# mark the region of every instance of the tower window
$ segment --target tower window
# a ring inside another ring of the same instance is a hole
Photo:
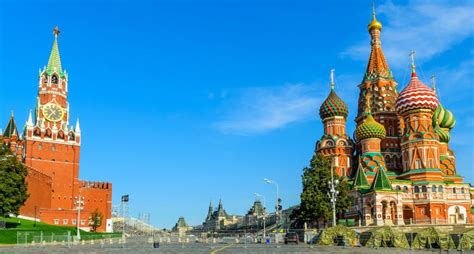
[[[442,193],[443,191],[443,186],[440,185],[438,188],[438,192]]]
[[[422,192],[425,193],[427,192],[427,186],[423,185],[422,188]]]
[[[419,187],[420,186],[415,186],[414,188],[414,192],[417,193],[419,193],[420,192]]]
[[[58,77],[55,75],[53,75],[51,79],[53,84],[57,84],[58,82]]]

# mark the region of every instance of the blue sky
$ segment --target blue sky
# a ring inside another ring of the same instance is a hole
[[[254,192],[265,194],[270,211],[274,205],[275,189],[261,180],[266,176],[279,182],[284,208],[298,203],[301,189],[300,177],[313,152],[315,142],[322,134],[322,126],[317,111],[328,92],[329,69],[336,68],[336,91],[349,105],[348,132],[353,133],[356,109],[357,87],[363,76],[370,48],[370,40],[366,29],[371,17],[371,1],[186,1],[14,1],[2,0],[0,6],[0,124],[5,126],[12,109],[20,126],[26,121],[28,110],[34,107],[37,90],[38,69],[46,65],[53,40],[52,29],[57,24],[61,30],[59,45],[63,67],[69,72],[69,99],[72,118],[80,117],[83,138],[81,154],[81,178],[87,180],[105,180],[113,182],[114,204],[118,204],[121,194],[130,194],[131,215],[137,216],[139,212],[151,213],[152,224],[169,228],[183,215],[191,225],[199,224],[205,218],[210,199],[216,206],[220,197],[229,214],[244,214],[254,200]],[[474,38],[473,3],[468,1],[377,1],[378,19],[383,23],[382,40],[384,52],[401,89],[407,84],[409,76],[409,51],[415,49],[418,72],[426,84],[434,73],[443,105],[454,112],[458,122],[452,133],[451,147],[456,151],[458,172],[474,183],[474,133],[473,102]]]

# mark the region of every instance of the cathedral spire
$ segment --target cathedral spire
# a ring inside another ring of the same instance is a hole
[[[416,51],[412,50],[409,55],[411,58],[411,75],[412,77],[416,77],[417,75],[416,76],[415,63],[415,52]]]
[[[437,93],[436,83],[436,79],[435,75],[432,75],[431,78],[432,88],[435,93]]]
[[[330,84],[331,90],[334,90],[335,86],[334,76],[335,70],[336,69],[331,69],[330,72]]]
[[[375,4],[376,3],[373,3],[372,10],[372,20],[369,24],[368,27],[368,31],[371,32],[371,30],[375,29],[379,31],[383,30],[382,29],[382,25],[381,22],[380,22],[376,19]]]
[[[53,29],[53,33],[55,37],[54,40],[52,48],[48,62],[47,69],[48,72],[52,72],[55,71],[60,73],[62,72],[62,68],[61,64],[59,51],[58,46],[58,38],[60,31],[58,27],[57,26]]]

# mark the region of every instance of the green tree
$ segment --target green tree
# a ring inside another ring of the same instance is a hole
[[[103,215],[99,210],[97,207],[91,214],[90,216],[89,225],[91,227],[91,231],[94,232],[96,232],[97,228],[98,228],[102,225]]]
[[[11,214],[18,215],[20,208],[28,198],[27,189],[26,177],[28,173],[26,166],[20,162],[16,156],[12,154],[7,146],[2,145],[0,149],[0,216],[7,217]]]
[[[331,179],[331,168],[330,161],[325,157],[321,155],[314,155],[310,163],[310,167],[305,167],[303,170],[302,180],[303,190],[300,196],[301,200],[299,209],[294,213],[297,220],[302,223],[306,222],[312,226],[321,220],[325,223],[332,218],[332,207],[327,193],[329,192],[329,183]],[[338,177],[340,184],[336,187],[339,192],[337,197],[336,208],[336,212],[342,217],[344,213],[352,204],[352,198],[348,194],[349,188],[347,182],[343,177]]]

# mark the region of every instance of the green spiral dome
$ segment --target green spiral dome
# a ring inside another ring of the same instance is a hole
[[[341,116],[346,118],[348,114],[348,108],[344,101],[335,93],[334,89],[331,89],[331,92],[322,104],[319,111],[319,114],[322,120],[328,117]]]
[[[450,136],[449,129],[445,128],[442,128],[438,125],[434,127],[434,131],[437,135],[438,134],[440,142],[447,143],[450,141]]]
[[[451,129],[455,126],[456,121],[452,112],[446,109],[440,104],[438,104],[438,106],[433,115],[432,119],[432,123],[434,127],[438,126],[442,128]]]
[[[386,131],[383,125],[379,123],[374,119],[370,113],[369,113],[363,123],[357,127],[356,131],[355,136],[358,141],[369,138],[377,138],[382,139],[386,137]]]

